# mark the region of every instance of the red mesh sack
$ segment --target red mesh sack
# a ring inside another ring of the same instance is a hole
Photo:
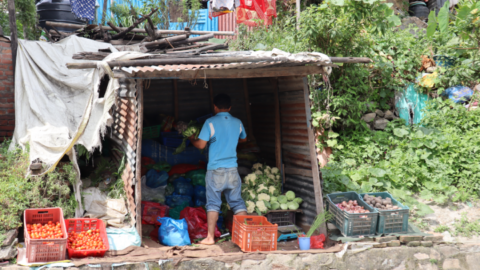
[[[165,205],[161,205],[160,203],[151,202],[147,201],[142,201],[141,203],[143,208],[142,215],[142,224],[161,225],[161,223],[157,221],[158,216],[159,217],[164,217],[168,216],[169,207]]]
[[[152,159],[148,157],[142,157],[141,160],[141,176],[145,176],[149,169],[149,165],[154,165],[155,163],[156,162]]]
[[[188,225],[189,236],[191,240],[202,238],[206,238],[208,233],[207,216],[205,210],[201,207],[194,208],[192,207],[187,207],[181,211],[180,215],[180,219],[185,219]],[[219,238],[221,234],[216,225],[214,236]]]
[[[174,165],[168,173],[169,175],[170,176],[174,174],[184,174],[190,171],[201,169],[205,169],[205,168],[204,164],[197,165],[187,164],[176,164],[178,165]]]
[[[324,234],[320,234],[320,235],[311,236],[310,243],[310,248],[313,249],[323,249],[324,247],[324,243],[325,239],[326,239]]]

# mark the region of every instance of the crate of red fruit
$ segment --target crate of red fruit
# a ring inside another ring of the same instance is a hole
[[[360,194],[360,196],[364,202],[378,210],[379,214],[379,218],[377,228],[377,233],[383,234],[394,233],[407,233],[408,231],[409,207],[403,205],[392,197],[392,195],[387,192],[378,192],[376,193],[364,193]]]
[[[336,226],[344,236],[352,236],[375,235],[378,217],[378,211],[364,202],[356,192],[344,192],[342,193],[335,193],[327,195],[328,202],[327,200],[328,210],[335,216],[330,222]]]
[[[243,252],[268,251],[272,251],[277,250],[277,243],[278,225],[269,223],[265,216],[244,216],[234,215],[233,225],[232,242],[238,245]]]
[[[109,249],[109,245],[105,225],[103,221],[99,219],[81,218],[76,218],[74,219],[67,219],[66,223],[68,235],[68,244],[67,249],[70,258],[99,257],[103,257]]]
[[[27,261],[30,263],[60,261],[65,259],[67,244],[67,234],[63,217],[63,212],[61,208],[47,208],[43,209],[27,209],[24,213],[24,232],[26,248]]]

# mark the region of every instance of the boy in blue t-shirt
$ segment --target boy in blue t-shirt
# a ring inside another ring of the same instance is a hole
[[[245,203],[241,196],[241,179],[238,173],[237,155],[236,150],[238,143],[246,142],[247,136],[241,120],[231,116],[229,112],[231,108],[231,100],[229,96],[225,94],[219,94],[213,99],[215,113],[216,115],[206,120],[200,133],[197,140],[193,136],[189,138],[192,144],[199,149],[204,149],[209,142],[208,162],[206,178],[206,184],[208,235],[200,244],[210,245],[214,244],[214,235],[216,223],[218,219],[221,203],[221,194],[223,192],[228,203],[235,215],[247,215]]]

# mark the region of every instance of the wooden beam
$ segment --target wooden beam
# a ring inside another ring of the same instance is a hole
[[[310,100],[309,96],[310,94],[307,77],[304,77],[304,92],[305,110],[307,119],[308,137],[310,153],[310,158],[312,166],[312,174],[314,190],[316,207],[317,214],[324,212],[322,189],[320,179],[319,162],[317,159],[317,155],[316,151],[314,130],[311,121],[311,117]],[[319,228],[320,233],[327,235],[326,225],[324,222]]]
[[[141,217],[142,219],[141,204],[142,193],[141,186],[141,163],[142,143],[143,125],[144,103],[143,91],[144,85],[143,87],[144,80],[137,80],[137,104],[138,108],[137,123],[137,136],[136,159],[136,178],[135,188],[136,218],[136,225],[137,231],[141,238],[142,234],[142,226]]]
[[[104,0],[103,4],[103,8],[102,15],[101,25],[105,25],[106,18],[106,14],[108,2],[108,0]]]
[[[176,41],[181,41],[187,39],[187,35],[181,35],[177,36],[161,39],[154,41],[150,42],[146,42],[141,45],[147,47],[153,47],[163,45],[167,45]]]
[[[13,75],[14,77],[12,78],[15,78],[16,61],[18,42],[18,36],[17,32],[15,4],[14,0],[8,0],[8,3],[9,23],[11,31],[10,37],[12,54]]]
[[[332,63],[369,63],[373,62],[370,58],[364,57],[330,57]]]
[[[278,80],[279,79],[275,78],[272,81],[273,89],[274,93],[275,119],[274,118],[275,124],[275,153],[276,167],[280,170],[282,170],[282,152],[281,143],[282,145],[281,138],[281,130],[279,100],[279,91]]]
[[[174,116],[176,121],[178,121],[179,114],[178,101],[178,90],[177,79],[173,79],[172,81],[173,85],[174,107]]]
[[[244,96],[246,113],[247,113],[247,124],[249,132],[249,134],[247,134],[247,137],[252,140],[255,140],[253,132],[253,128],[251,114],[249,98],[249,94],[248,87],[247,79],[243,79]]]
[[[130,77],[139,78],[162,79],[171,79],[173,78],[185,80],[200,79],[223,79],[246,78],[255,78],[270,77],[274,76],[278,77],[291,76],[304,76],[312,74],[323,74],[323,70],[322,67],[316,66],[301,66],[297,67],[264,68],[258,69],[224,69],[220,70],[210,69],[204,69],[200,71],[196,70],[186,70],[174,71],[164,70],[148,72],[138,72],[133,75],[131,75],[125,72],[126,76]]]
[[[211,109],[212,114],[215,114],[214,106],[214,102],[213,89],[212,81],[210,78],[208,81],[209,93]]]

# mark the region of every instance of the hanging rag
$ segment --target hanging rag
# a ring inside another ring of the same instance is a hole
[[[277,17],[275,0],[240,0],[240,6],[236,9],[237,15],[237,24],[243,23],[244,24],[251,27],[255,27],[259,25],[262,20],[264,25],[272,25],[272,17]]]
[[[209,18],[211,19],[214,17],[216,17],[230,13],[234,12],[236,7],[240,6],[240,0],[210,0],[209,4],[208,2],[208,6]]]
[[[79,19],[87,21],[93,21],[95,18],[95,10],[96,0],[71,0],[72,13]]]

